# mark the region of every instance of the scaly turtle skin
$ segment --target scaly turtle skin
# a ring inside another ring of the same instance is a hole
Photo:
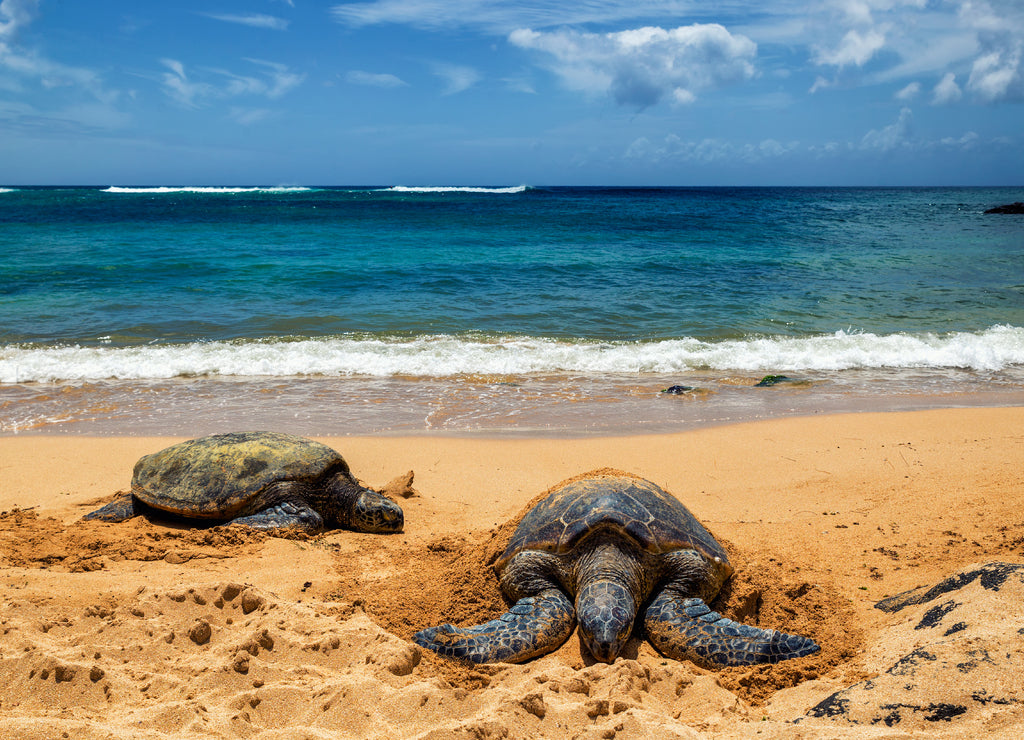
[[[495,567],[503,593],[514,604],[508,612],[485,624],[461,629],[448,623],[417,632],[414,641],[445,656],[475,662],[521,662],[557,649],[571,634],[578,621],[582,641],[596,660],[612,663],[631,635],[637,614],[642,612],[646,637],[661,654],[674,659],[688,659],[707,667],[776,662],[817,652],[820,648],[810,639],[735,623],[710,610],[705,603],[716,595],[733,570],[722,547],[679,501],[649,481],[626,475],[597,475],[567,484],[551,493],[525,515]]]
[[[239,524],[261,529],[295,529],[309,533],[317,533],[329,525],[365,532],[401,532],[404,514],[399,506],[382,495],[359,484],[338,452],[317,442],[292,435],[269,432],[244,432],[214,435],[186,441],[141,458],[135,466],[131,491],[83,518],[119,522],[153,509],[186,518]]]

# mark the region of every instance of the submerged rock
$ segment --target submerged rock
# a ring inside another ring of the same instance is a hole
[[[1024,202],[1019,202],[994,207],[984,211],[985,214],[1024,214]]]

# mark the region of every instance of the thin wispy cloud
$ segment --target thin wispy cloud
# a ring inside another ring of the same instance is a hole
[[[474,68],[467,66],[439,63],[434,63],[432,67],[434,75],[442,79],[445,83],[443,94],[452,95],[460,93],[470,88],[483,78],[479,71]]]
[[[39,0],[1,0],[0,5],[0,44],[5,44],[14,41],[18,32],[32,21],[38,9]]]
[[[724,0],[713,5],[695,0],[592,0],[580,4],[553,0],[369,0],[334,5],[329,11],[336,22],[352,26],[403,25],[427,31],[448,31],[459,27],[510,39],[518,28],[548,34],[597,33],[586,28],[599,26],[612,33],[637,28],[654,17],[712,19],[734,35],[747,38],[757,45],[778,44],[790,50],[803,50],[808,62],[823,69],[810,92],[850,84],[849,74],[870,69],[870,73],[856,76],[854,84],[865,85],[902,80],[905,85],[923,76],[940,76],[950,72],[965,74],[964,99],[982,103],[1024,100],[1024,4],[1018,0],[784,0],[761,4],[748,0]],[[680,85],[679,99],[691,99],[694,90]]]
[[[56,96],[66,93],[73,97],[79,96],[96,101],[105,106],[113,106],[121,96],[121,92],[107,87],[100,72],[84,67],[69,65],[53,59],[37,49],[25,47],[21,43],[22,32],[35,20],[39,7],[39,0],[1,0],[0,5],[0,70],[6,70],[10,76],[5,85],[20,90],[26,87]],[[66,99],[61,101],[65,115],[76,110],[88,110],[90,119],[123,120],[123,116],[110,109],[106,115],[96,116],[96,106],[83,104],[79,102],[70,103]]]
[[[257,59],[244,60],[259,68],[261,75],[241,74],[224,69],[200,69],[198,80],[190,74],[181,61],[167,58],[160,61],[169,71],[162,74],[162,82],[165,93],[181,105],[190,108],[197,108],[212,100],[245,96],[257,96],[272,99],[279,98],[302,83],[306,75],[294,73],[285,65]]]
[[[248,14],[244,15],[230,14],[223,14],[207,12],[203,12],[199,14],[209,18],[229,23],[257,28],[276,30],[282,31],[287,30],[289,24],[288,20],[274,16],[263,14]]]
[[[395,75],[386,73],[374,73],[358,70],[353,70],[346,73],[345,78],[348,83],[365,86],[383,88],[397,88],[409,86],[407,83]]]

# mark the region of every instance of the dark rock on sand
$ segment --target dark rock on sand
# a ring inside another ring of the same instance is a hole
[[[663,394],[680,395],[698,390],[694,387],[685,385],[674,385],[661,391]]]

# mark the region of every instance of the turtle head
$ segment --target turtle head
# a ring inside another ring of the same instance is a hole
[[[598,580],[589,583],[581,589],[577,596],[576,608],[581,640],[596,660],[608,663],[613,662],[630,637],[637,608],[635,600],[626,585],[615,580]]]
[[[352,507],[348,524],[349,528],[360,532],[377,533],[397,533],[402,531],[404,524],[404,514],[400,506],[378,492],[369,489],[365,489],[355,497]]]
[[[335,476],[328,484],[326,492],[328,501],[327,507],[335,525],[356,531],[371,533],[397,533],[403,531],[404,515],[400,506],[382,494],[361,485],[345,471]]]

